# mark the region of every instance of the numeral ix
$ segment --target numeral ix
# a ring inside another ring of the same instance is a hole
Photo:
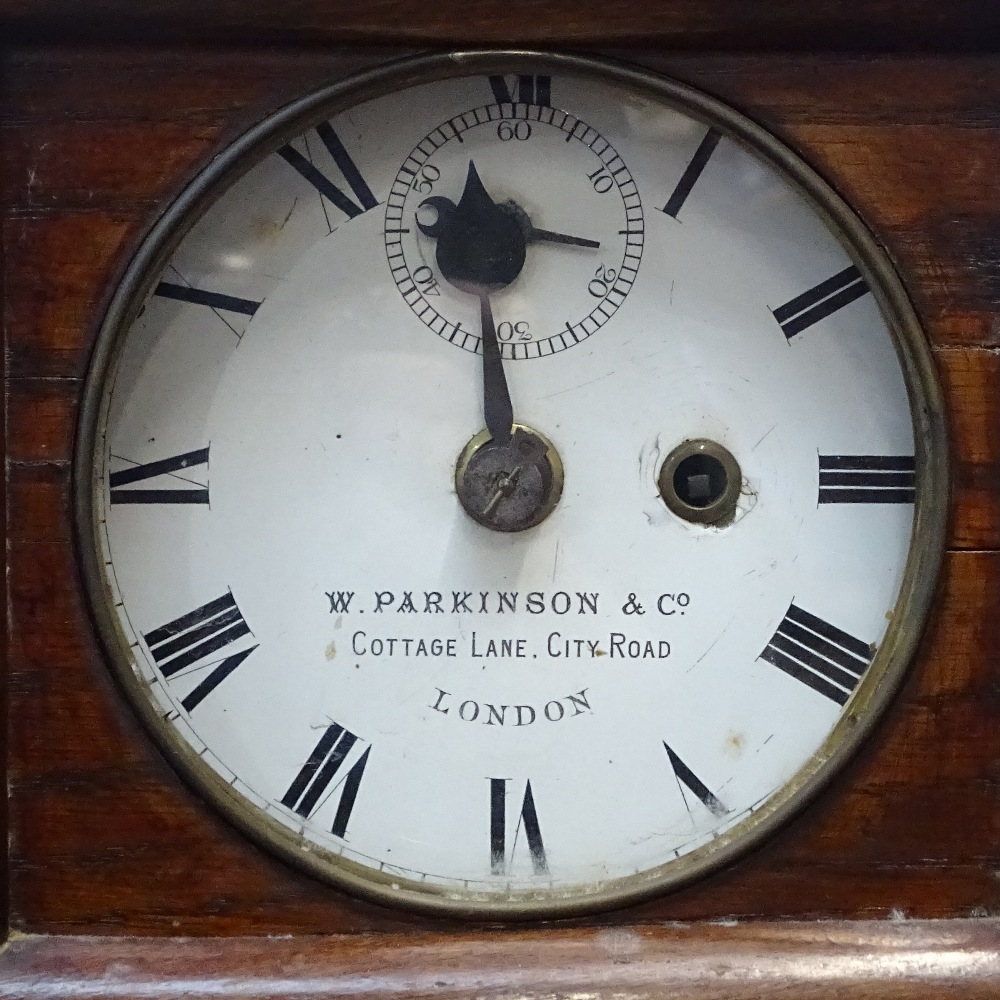
[[[144,635],[145,641],[163,677],[169,679],[187,669],[214,666],[210,673],[181,702],[186,711],[191,712],[256,649],[256,645],[227,656],[219,662],[210,660],[211,655],[251,633],[231,593],[226,594]]]
[[[260,302],[221,293],[209,291],[178,283],[160,281],[154,290],[155,295],[166,298],[204,306],[217,310],[232,312],[252,317],[260,306]]]
[[[841,705],[845,704],[874,656],[874,649],[853,636],[792,604],[776,632],[760,655],[765,660],[819,693]]]

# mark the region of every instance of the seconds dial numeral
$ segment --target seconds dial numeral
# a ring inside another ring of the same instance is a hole
[[[509,779],[490,778],[490,854],[492,875],[503,875],[508,871],[506,805],[506,787]],[[548,864],[530,781],[526,783],[521,807],[510,853],[512,859],[520,829],[524,830],[533,870],[536,875],[548,874]]]
[[[697,776],[664,740],[663,745],[665,749],[679,786],[683,785],[715,816],[720,817],[725,815],[728,811],[724,804],[719,799]],[[686,806],[688,800],[684,797]],[[681,793],[683,798],[683,787]]]
[[[209,491],[207,487],[182,477],[174,476],[181,471],[209,465],[209,448],[207,447],[168,458],[111,473],[109,477],[111,505],[128,504],[209,504]],[[126,489],[132,484],[153,479],[161,476],[172,476],[176,479],[191,484],[184,488]]]
[[[301,153],[288,143],[278,150],[279,155],[326,198],[349,218],[353,218],[376,206],[378,202],[336,133],[329,123],[325,122],[318,125],[315,130],[358,201],[353,200]]]
[[[324,796],[329,788],[332,793],[338,786],[342,792],[330,832],[339,837],[344,837],[372,747],[368,746],[347,772],[340,785],[330,788],[345,760],[358,741],[358,737],[337,723],[329,725],[281,800],[281,804],[308,819],[326,800]]]
[[[845,704],[874,657],[874,649],[855,637],[792,604],[773,637],[759,656],[819,693],[841,705]]]
[[[163,677],[169,679],[188,669],[211,665],[215,668],[182,701],[183,707],[190,713],[258,647],[253,646],[235,653],[214,664],[209,659],[211,655],[251,633],[231,593],[226,594],[144,635],[144,639]]]
[[[869,288],[856,267],[852,265],[773,310],[773,314],[788,340],[869,292]]]
[[[887,504],[909,504],[915,502],[916,473],[914,456],[848,455],[820,456],[818,457],[819,469],[818,503],[823,504],[845,504],[864,503]]]

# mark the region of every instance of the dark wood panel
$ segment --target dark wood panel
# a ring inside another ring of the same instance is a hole
[[[269,1000],[294,994],[306,998],[340,996],[435,998],[519,996],[526,1000],[583,995],[594,1000],[684,998],[692,1000],[936,1000],[945,995],[960,1000],[992,1000],[1000,989],[1000,929],[994,920],[940,922],[837,923],[683,927],[640,926],[630,930],[539,930],[505,934],[386,936],[301,941],[240,938],[227,941],[58,938],[21,938],[11,943],[0,979],[0,991],[15,1000],[41,1000],[53,996],[177,998],[252,997]]]
[[[58,215],[39,220],[29,216],[7,219],[3,227],[4,250],[10,274],[18,276],[10,285],[3,308],[8,372],[11,377],[80,377],[84,372],[108,296],[130,250],[135,246],[145,219],[134,207],[131,215],[98,212]]]
[[[178,123],[198,127],[224,122],[241,131],[262,114],[275,109],[312,89],[374,64],[404,54],[403,50],[371,50],[359,49],[295,50],[241,49],[232,47],[156,49],[120,47],[33,47],[0,49],[5,79],[4,99],[0,106],[0,122],[65,123],[98,120],[129,120],[138,123]]]
[[[952,544],[960,548],[996,548],[1000,542],[1000,393],[1000,349],[939,350],[935,352],[943,384],[949,420],[952,451],[953,488]]]
[[[123,210],[149,215],[165,197],[187,178],[194,166],[206,163],[219,144],[226,125],[218,121],[202,124],[196,121],[177,122],[95,121],[68,121],[3,128],[4,158],[0,201],[10,212],[35,216],[50,210],[83,212],[99,210]]]
[[[96,7],[81,0],[2,0],[0,13],[13,37],[75,41],[99,39],[188,42],[195,40],[233,44],[241,41],[322,43],[376,39],[402,43],[462,44],[485,43],[605,44],[609,41],[656,46],[743,49],[863,50],[948,49],[981,50],[995,46],[1000,20],[995,6],[985,0],[955,0],[944,9],[930,0],[883,0],[861,4],[847,0],[831,0],[821,5],[785,0],[753,5],[734,0],[673,0],[657,4],[626,0],[610,5],[591,0],[510,0],[502,5],[482,0],[425,5],[416,0],[390,0],[364,5],[352,0],[299,0],[293,3],[261,0],[251,5],[235,0],[220,0],[207,6],[192,0],[156,0],[137,6],[125,0],[108,0]]]

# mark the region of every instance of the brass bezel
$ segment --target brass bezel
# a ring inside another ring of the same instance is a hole
[[[943,401],[930,349],[901,281],[870,230],[823,179],[783,143],[723,103],[688,86],[627,65],[588,56],[521,51],[465,51],[406,58],[335,83],[293,103],[250,130],[211,163],[159,219],[132,260],[109,305],[92,356],[83,392],[74,453],[74,507],[76,540],[86,593],[103,647],[120,687],[169,761],[194,790],[243,832],[283,859],[358,897],[443,916],[462,916],[496,921],[566,917],[627,905],[678,888],[723,867],[768,837],[819,792],[857,749],[902,682],[930,612],[944,548],[949,497],[947,437]],[[917,479],[913,539],[899,595],[885,639],[865,677],[821,748],[781,790],[743,821],[707,845],[673,862],[627,878],[613,880],[569,896],[524,892],[503,897],[466,895],[456,899],[445,890],[399,880],[314,848],[238,796],[160,717],[149,698],[114,615],[100,552],[97,494],[102,488],[95,447],[120,346],[160,271],[182,238],[219,193],[283,143],[323,119],[390,90],[461,75],[542,71],[598,79],[666,104],[717,129],[767,163],[804,196],[841,242],[868,282],[893,335],[908,389],[915,437]]]

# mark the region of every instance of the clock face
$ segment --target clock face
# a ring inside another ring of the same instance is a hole
[[[264,125],[211,169],[155,231],[119,293],[92,367],[77,456],[81,533],[95,615],[127,693],[170,756],[213,804],[281,855],[354,891],[411,906],[498,915],[540,915],[613,905],[688,881],[761,838],[818,787],[865,733],[892,692],[920,631],[941,547],[944,452],[933,369],[903,293],[865,231],[808,170],[742,119],[684,88],[580,59],[481,56],[455,64],[436,56],[313,97]]]

